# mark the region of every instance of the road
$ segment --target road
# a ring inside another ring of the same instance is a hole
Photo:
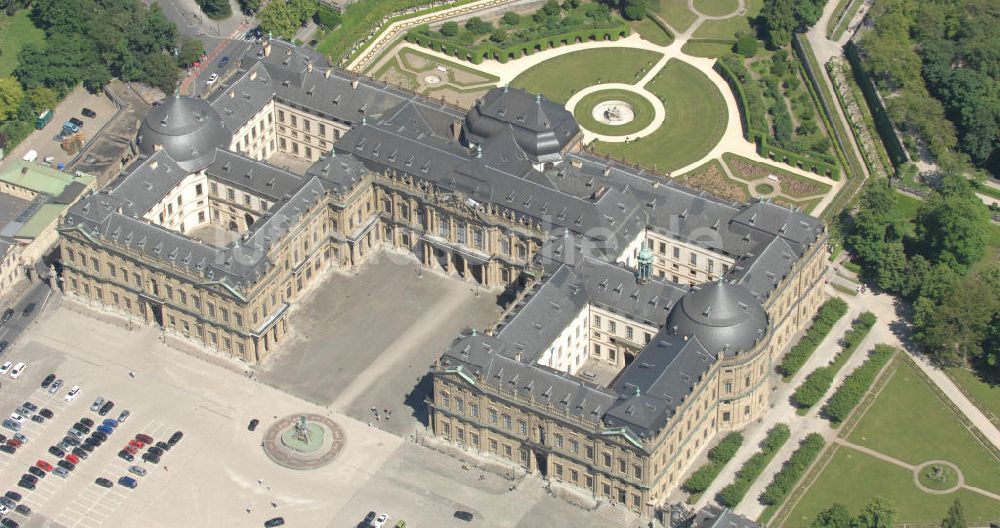
[[[0,342],[9,343],[0,355],[0,359],[7,361],[4,357],[16,348],[16,341],[27,329],[35,321],[50,293],[48,282],[36,279],[35,283],[28,288],[16,301],[0,307],[0,312],[10,308],[15,311],[14,316],[6,323],[0,325]],[[37,306],[28,317],[22,316],[23,309],[32,302]]]

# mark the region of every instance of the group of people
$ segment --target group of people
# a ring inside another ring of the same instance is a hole
[[[391,417],[392,411],[387,408],[383,408],[380,413],[379,407],[373,406],[370,409],[373,414],[374,414],[376,422],[380,422],[384,418],[387,422]],[[373,422],[368,422],[369,427],[373,426]]]

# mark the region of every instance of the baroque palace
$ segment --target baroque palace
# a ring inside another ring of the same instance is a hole
[[[808,324],[822,299],[826,231],[819,219],[767,202],[731,203],[581,151],[579,126],[568,111],[544,97],[497,87],[466,111],[329,67],[319,56],[273,39],[250,49],[235,76],[208,100],[171,96],[144,117],[136,142],[144,155],[106,190],[86,196],[68,211],[60,226],[64,289],[95,305],[122,312],[252,364],[263,360],[287,337],[289,310],[301,291],[327,270],[357,267],[381,247],[412,252],[424,265],[476,282],[512,301],[494,328],[461,334],[435,364],[429,416],[434,435],[482,455],[497,457],[650,516],[679,482],[680,476],[717,433],[742,428],[767,409],[768,375],[793,334]],[[267,162],[278,153],[311,163],[302,175]]]

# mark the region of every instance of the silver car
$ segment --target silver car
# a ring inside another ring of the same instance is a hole
[[[129,467],[129,472],[141,477],[146,475],[147,471],[146,469],[140,466],[134,465],[133,465]]]
[[[61,467],[57,467],[53,469],[52,473],[53,473],[60,476],[60,477],[65,478],[69,475],[69,471],[65,468]]]
[[[59,391],[63,384],[63,379],[57,379],[49,386],[48,391],[51,394],[55,394]]]
[[[21,430],[22,426],[21,424],[13,420],[9,419],[5,419],[2,423],[3,427],[4,427],[16,432]]]
[[[96,412],[100,409],[105,402],[105,399],[102,397],[98,397],[93,403],[90,407],[90,410]]]

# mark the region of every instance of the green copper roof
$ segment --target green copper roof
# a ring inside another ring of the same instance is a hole
[[[66,187],[75,181],[89,186],[95,179],[93,176],[84,174],[79,176],[62,172],[39,164],[26,162],[22,160],[16,160],[0,174],[0,182],[28,189],[35,192],[55,196],[60,195]]]

